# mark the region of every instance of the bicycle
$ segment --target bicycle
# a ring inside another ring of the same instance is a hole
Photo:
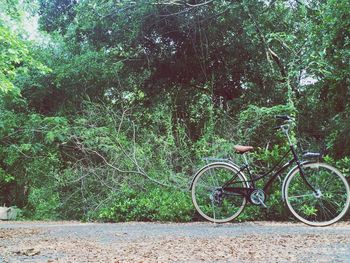
[[[238,145],[234,147],[236,153],[243,155],[244,165],[240,167],[230,159],[221,160],[207,164],[196,173],[191,184],[192,201],[196,209],[203,218],[216,223],[224,223],[233,220],[239,216],[248,202],[266,208],[265,202],[272,183],[290,166],[297,164],[288,171],[282,185],[282,199],[295,218],[306,224],[313,226],[328,226],[340,220],[346,213],[349,207],[350,199],[349,185],[345,177],[335,168],[330,165],[313,160],[302,161],[298,158],[296,147],[292,142],[289,135],[290,126],[294,119],[286,115],[279,115],[275,117],[283,121],[282,125],[275,127],[276,131],[281,129],[287,138],[290,148],[271,170],[261,175],[253,176],[245,154],[253,150],[253,146],[242,146]],[[306,159],[320,158],[321,154],[308,152],[302,155]],[[256,187],[256,182],[266,177],[270,177],[262,189]],[[282,161],[291,153],[293,157],[281,167]],[[249,181],[244,174],[245,170],[249,176]]]

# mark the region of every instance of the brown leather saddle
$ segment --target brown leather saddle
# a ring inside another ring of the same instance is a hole
[[[234,148],[236,153],[241,154],[252,151],[255,148],[251,146],[249,146],[235,145]]]

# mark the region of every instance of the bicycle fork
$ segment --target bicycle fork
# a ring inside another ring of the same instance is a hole
[[[318,193],[318,191],[310,184],[306,178],[305,173],[302,166],[299,162],[298,160],[297,164],[301,175],[301,177],[303,181],[310,189],[311,190],[317,195]]]
[[[291,146],[291,149],[295,160],[297,164],[297,166],[300,172],[301,177],[303,181],[310,189],[311,190],[316,194],[319,192],[308,182],[308,181],[305,175],[305,172],[301,163],[300,162],[294,149],[295,148]]]

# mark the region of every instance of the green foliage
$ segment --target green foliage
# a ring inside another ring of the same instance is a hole
[[[12,29],[20,25],[21,19],[20,10],[18,1],[14,1],[6,0],[8,1],[0,0],[1,7],[4,3],[4,8],[5,12],[0,11],[0,93],[7,92],[14,89],[17,75],[26,75],[30,69],[36,69],[46,74],[49,70],[46,66],[33,58],[29,42],[24,40],[20,33],[20,29],[14,30]],[[12,19],[17,20],[17,26],[13,25]],[[15,93],[18,94],[18,86]]]
[[[24,62],[25,62],[31,59],[28,55],[29,51],[23,41],[6,27],[4,26],[2,21],[0,19],[0,92],[7,91],[14,88],[13,80],[14,81],[19,66]]]
[[[42,28],[49,32],[57,31],[56,30],[65,32],[70,22],[74,19],[75,13],[74,9],[75,5],[78,1],[74,0],[57,0],[53,1],[43,0],[39,0],[39,5],[40,23]]]
[[[26,202],[29,185],[33,187],[40,187],[49,186],[53,183],[52,179],[60,167],[61,163],[58,153],[57,141],[56,137],[51,140],[47,140],[53,134],[59,138],[64,135],[66,127],[59,126],[62,122],[64,118],[56,117],[43,117],[35,113],[29,114],[15,113],[12,111],[4,110],[0,112],[1,120],[0,134],[2,138],[0,145],[1,167],[0,171],[1,177],[1,202],[10,205],[16,204],[21,208]]]
[[[293,117],[296,115],[296,110],[294,106],[288,105],[278,105],[271,107],[259,107],[252,105],[245,110],[240,113],[239,118],[239,122],[238,126],[241,140],[244,140],[243,143],[247,143],[256,146],[260,146],[262,142],[267,148],[272,147],[281,142],[276,135],[277,132],[273,130],[273,126],[274,128],[278,122],[275,117],[277,115],[289,115]],[[285,140],[284,136],[283,138],[284,142]],[[262,138],[266,140],[262,141]]]
[[[350,177],[350,158],[347,156],[341,159],[336,160],[330,156],[328,155],[324,157],[324,160],[325,162],[335,166],[342,174],[349,179]]]
[[[349,113],[345,113],[341,114],[337,114],[332,120],[332,129],[329,133],[326,139],[327,146],[331,149],[333,149],[335,157],[339,158],[340,157],[345,157],[345,158],[350,155],[350,149],[349,151],[350,143],[350,139],[348,135],[349,135],[350,131],[350,126],[346,120],[348,119]]]
[[[232,157],[238,162],[242,161],[233,154],[233,144],[251,144],[258,150],[249,157],[258,163],[256,172],[270,168],[286,150],[287,144],[281,133],[271,130],[278,124],[273,116],[286,113],[296,118],[298,127],[293,127],[292,139],[300,134],[310,146],[329,154],[326,158],[348,176],[350,147],[348,118],[350,112],[349,97],[349,0],[308,1],[215,1],[190,7],[182,2],[163,4],[152,1],[42,0],[34,1],[0,0],[0,190],[0,203],[22,207],[26,216],[38,219],[96,219],[108,221],[138,220],[177,221],[189,221],[195,217],[189,194],[185,192],[196,169],[205,163],[204,157]],[[272,187],[268,201],[269,210],[262,212],[255,207],[249,207],[243,214],[240,220],[259,219],[280,219],[288,217],[280,200],[280,184]],[[33,14],[38,11],[40,28],[49,34],[33,41],[26,40],[23,25],[25,17]],[[304,83],[311,78],[313,84]]]
[[[3,183],[9,183],[15,180],[15,177],[11,175],[6,173],[1,167],[0,170],[0,181]]]
[[[110,205],[99,210],[95,216],[99,219],[105,221],[112,221],[116,222],[127,221],[167,221],[184,222],[189,221],[193,218],[194,210],[188,192],[178,191],[180,190],[169,189],[165,190],[160,188],[150,187],[145,191],[138,191],[126,185],[122,185],[118,192],[112,200]]]
[[[28,199],[28,206],[32,207],[29,216],[34,219],[39,220],[56,220],[60,218],[59,211],[60,206],[61,206],[60,202],[59,193],[58,193],[46,188],[33,188],[29,194]]]

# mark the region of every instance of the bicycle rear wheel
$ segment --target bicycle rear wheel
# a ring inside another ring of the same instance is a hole
[[[230,221],[237,217],[243,210],[246,204],[246,198],[240,194],[226,191],[223,187],[225,183],[232,179],[232,183],[230,183],[230,187],[247,187],[246,181],[243,175],[234,166],[224,163],[214,163],[206,166],[199,171],[194,178],[191,189],[192,193],[192,201],[196,209],[202,217],[212,222],[218,223],[222,223]]]
[[[349,207],[350,199],[350,193],[349,186],[346,179],[338,170],[331,166],[323,163],[309,163],[303,165],[306,180],[315,188],[316,192],[315,192],[306,184],[301,176],[299,169],[295,169],[287,179],[285,187],[284,194],[287,205],[292,214],[298,219],[304,223],[313,226],[328,226],[340,220],[346,213]]]

